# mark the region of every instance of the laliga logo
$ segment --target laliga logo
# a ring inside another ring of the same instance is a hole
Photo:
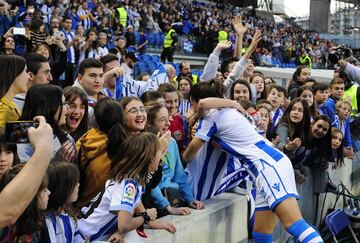
[[[125,191],[127,196],[132,197],[133,197],[135,193],[135,189],[134,185],[130,184],[126,187],[126,191]]]

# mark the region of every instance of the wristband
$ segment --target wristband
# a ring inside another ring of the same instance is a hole
[[[142,213],[137,213],[137,216],[142,216],[144,219],[144,224],[148,224],[149,223],[151,219],[149,215],[148,216],[147,212],[140,212]]]

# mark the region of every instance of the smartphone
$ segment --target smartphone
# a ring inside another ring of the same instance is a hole
[[[13,34],[16,35],[25,35],[26,31],[25,33],[25,28],[20,28],[14,27],[13,30]]]
[[[36,129],[39,125],[39,123],[38,122],[30,121],[14,121],[10,122],[6,122],[6,142],[9,144],[23,144],[30,143],[29,137],[28,135],[28,131],[30,127],[35,127]]]

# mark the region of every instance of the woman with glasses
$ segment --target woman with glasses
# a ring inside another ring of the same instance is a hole
[[[75,162],[75,144],[73,138],[63,130],[62,126],[66,125],[66,117],[68,106],[62,91],[58,86],[52,85],[38,85],[34,85],[28,90],[25,101],[22,114],[19,120],[24,121],[28,121],[39,115],[44,116],[48,124],[52,127],[54,136],[54,144],[52,161],[58,161]],[[17,144],[18,154],[21,162],[25,162],[32,156],[34,149],[31,144]]]

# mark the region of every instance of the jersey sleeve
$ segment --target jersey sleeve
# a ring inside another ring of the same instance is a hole
[[[109,206],[109,211],[113,213],[117,213],[119,211],[126,211],[130,213],[134,213],[133,212],[136,207],[136,201],[137,187],[134,183],[134,182],[130,180],[126,180],[125,182],[120,184],[114,192],[111,198],[110,207]]]
[[[195,137],[205,141],[208,142],[213,135],[217,132],[217,126],[214,120],[209,116],[202,118],[199,120],[199,124],[196,132]]]

